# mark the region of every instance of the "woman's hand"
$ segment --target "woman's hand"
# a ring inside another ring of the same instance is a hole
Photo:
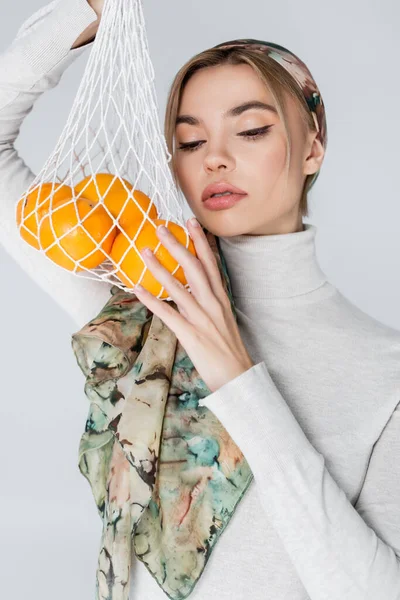
[[[104,4],[104,0],[87,0],[88,3],[91,7],[96,13],[99,19],[101,17]]]
[[[104,3],[104,0],[86,0],[90,6],[95,12],[97,16],[97,20],[93,21],[80,35],[75,41],[71,48],[72,49],[78,48],[83,46],[93,41],[97,33],[97,32],[101,17]]]
[[[188,220],[188,228],[196,249],[197,258],[183,246],[167,228],[165,237],[157,227],[157,235],[162,244],[183,268],[190,288],[190,292],[172,275],[161,264],[152,252],[148,258],[142,249],[141,254],[147,266],[154,276],[164,287],[178,308],[179,312],[173,308],[169,302],[159,299],[147,290],[135,287],[134,291],[140,301],[156,315],[172,330],[192,361],[197,371],[212,393],[228,382],[243,373],[254,365],[244,345],[231,308],[229,298],[226,294],[214,254],[201,227],[196,227]]]

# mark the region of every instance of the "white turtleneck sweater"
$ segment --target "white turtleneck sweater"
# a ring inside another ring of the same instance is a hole
[[[244,453],[255,477],[214,549],[190,598],[194,600],[400,600],[400,332],[384,325],[356,307],[328,282],[317,261],[315,250],[316,226],[307,223],[301,232],[268,236],[237,236],[220,239],[231,282],[241,334],[255,365],[200,402],[212,410]],[[47,293],[74,318],[79,328],[97,314],[110,297],[109,284],[79,278],[59,268],[29,246],[19,236],[15,222],[15,203],[35,176],[13,148],[21,124],[40,94],[56,85],[67,66],[86,49],[69,50],[76,38],[97,17],[85,0],[64,0],[50,3],[25,23],[11,46],[0,56],[0,239],[4,248]],[[133,558],[130,600],[165,600],[166,596],[141,562]],[[54,591],[41,587],[42,598],[54,598]],[[85,600],[77,590],[76,600]]]

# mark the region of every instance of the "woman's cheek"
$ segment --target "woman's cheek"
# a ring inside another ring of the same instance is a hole
[[[179,185],[185,195],[188,190],[188,187],[190,183],[189,169],[185,168],[183,162],[181,158],[175,160],[175,171]]]
[[[287,153],[285,140],[279,140],[279,142],[270,147],[266,148],[264,152],[259,152],[260,162],[260,171],[276,178],[284,171],[286,164],[286,157]]]
[[[180,161],[179,166],[176,166],[175,169],[176,174],[178,183],[180,188],[188,203],[189,207],[193,210],[195,202],[192,199],[196,197],[196,191],[195,176],[189,168],[185,169]]]

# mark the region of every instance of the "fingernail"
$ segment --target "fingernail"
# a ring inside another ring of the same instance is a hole
[[[193,227],[199,227],[199,224],[196,218],[195,219],[194,217],[190,219],[190,222]]]
[[[157,228],[157,232],[158,231],[160,235],[164,236],[168,234],[168,229],[164,226],[162,225]]]

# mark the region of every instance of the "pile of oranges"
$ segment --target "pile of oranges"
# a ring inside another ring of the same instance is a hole
[[[178,241],[186,247],[186,232],[178,224],[159,219],[157,211],[148,196],[139,190],[133,190],[133,186],[126,180],[107,173],[101,173],[84,178],[73,189],[65,184],[44,183],[17,203],[16,218],[21,237],[29,244],[38,250],[43,249],[45,253],[53,262],[66,269],[80,271],[97,267],[109,257],[117,270],[115,274],[127,288],[132,289],[139,279],[146,265],[139,252],[146,246],[153,250],[160,263],[171,273],[177,268],[178,263],[162,244],[156,234],[156,228],[161,224],[165,225]],[[157,297],[163,287],[147,268],[140,284]],[[174,275],[184,286],[187,282],[183,269],[180,265]],[[133,244],[131,244],[144,218],[141,208],[152,221],[146,220]],[[189,238],[188,250],[196,256],[193,240]],[[167,298],[168,294],[165,289],[159,297]],[[130,198],[123,208],[130,191],[134,199]],[[105,208],[116,219],[115,223]],[[158,251],[154,249],[160,244]]]

